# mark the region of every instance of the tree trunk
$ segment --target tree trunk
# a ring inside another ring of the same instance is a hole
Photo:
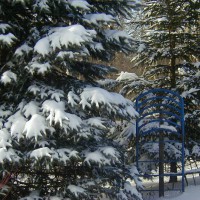
[[[171,85],[171,89],[175,89],[176,87],[176,57],[174,56],[174,52],[173,52],[174,50],[176,45],[175,44],[175,39],[173,34],[171,34],[171,30],[169,31],[170,37],[170,49],[172,57],[171,56],[170,65],[170,73]],[[170,172],[173,173],[177,173],[177,163],[175,162],[171,162],[170,165]],[[170,178],[169,182],[173,183],[176,182],[177,182],[177,176],[170,176]]]
[[[171,85],[171,89],[176,88],[176,69],[175,67],[176,63],[176,59],[177,58],[173,57],[171,59],[171,67],[170,65],[171,69],[170,71]],[[171,162],[170,165],[170,172],[173,173],[177,173],[177,166],[176,162]],[[170,178],[169,182],[173,183],[176,182],[177,182],[177,176],[170,176]],[[172,49],[173,48],[175,48],[175,44],[173,44],[175,42],[172,42]]]
[[[171,85],[171,89],[174,88],[176,88],[176,65],[175,67],[176,63],[176,58],[174,56],[171,58],[170,69],[170,73]]]
[[[172,162],[171,164],[170,162],[170,172],[173,173],[177,173],[177,167],[176,162]],[[177,176],[170,176],[170,180],[169,181],[170,183],[174,183],[178,181],[177,178]]]

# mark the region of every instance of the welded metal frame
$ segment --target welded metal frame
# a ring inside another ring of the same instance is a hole
[[[185,154],[184,145],[185,141],[184,118],[184,102],[182,97],[177,93],[171,90],[160,88],[156,89],[152,89],[141,94],[136,98],[136,109],[139,114],[139,116],[136,121],[136,163],[138,170],[139,168],[139,162],[154,162],[154,161],[139,161],[140,155],[140,137],[144,137],[145,134],[151,134],[153,131],[165,131],[165,128],[157,128],[157,130],[153,128],[148,131],[144,132],[143,133],[142,128],[145,124],[139,125],[140,121],[146,117],[155,114],[155,112],[151,112],[144,114],[142,113],[147,109],[151,109],[152,107],[160,108],[157,110],[156,108],[156,113],[162,113],[169,114],[175,118],[176,118],[177,122],[173,122],[168,119],[153,119],[146,123],[145,125],[156,121],[167,122],[171,125],[175,127],[179,127],[177,132],[171,131],[171,134],[175,134],[179,136],[180,140],[181,141],[178,140],[177,142],[182,144],[181,150],[182,154],[181,159],[181,164],[182,166],[181,173],[174,174],[166,173],[168,174],[163,174],[163,176],[181,176],[181,191],[184,192],[184,172]],[[167,107],[177,112],[176,113],[176,114],[172,112],[169,112],[163,108],[162,109],[159,107]],[[159,102],[165,100],[168,102],[173,102],[173,104],[172,105],[168,104],[164,105],[159,103]],[[169,163],[173,160],[169,160],[164,163]],[[148,175],[151,176],[159,176],[156,174],[154,175]],[[170,140],[171,141],[176,142],[177,141]],[[151,102],[154,101],[153,105]],[[156,162],[159,162],[159,160],[155,161]],[[166,142],[168,141],[164,141],[164,143]],[[147,97],[150,96],[149,98]]]

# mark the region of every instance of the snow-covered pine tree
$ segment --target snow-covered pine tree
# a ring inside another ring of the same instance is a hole
[[[144,73],[145,77],[149,79],[153,79],[156,85],[160,87],[172,88],[176,88],[178,81],[176,80],[181,67],[186,66],[183,64],[188,63],[197,62],[199,59],[199,21],[198,17],[199,11],[199,5],[198,1],[194,0],[169,1],[162,0],[160,1],[143,1],[145,2],[143,10],[143,18],[140,22],[141,25],[143,25],[144,29],[139,46],[137,50],[137,56],[133,57],[133,61],[136,61],[136,67],[140,64],[144,65],[145,68]]]
[[[1,174],[2,180],[0,185],[1,193],[10,199],[39,199],[43,198],[54,199],[95,199],[105,195],[112,199],[141,199],[141,195],[137,191],[126,179],[133,177],[137,183],[135,168],[124,165],[124,152],[122,147],[112,140],[112,129],[115,125],[116,120],[120,118],[128,120],[134,118],[136,114],[132,102],[124,98],[119,94],[109,92],[97,86],[96,79],[102,77],[115,69],[90,62],[91,57],[100,59],[109,60],[117,50],[126,51],[130,50],[130,42],[132,38],[123,31],[113,29],[118,23],[117,14],[128,15],[135,2],[124,0],[111,1],[87,0],[11,0],[0,2],[0,66],[1,70],[0,105],[0,152]]]
[[[144,70],[143,78],[149,82],[141,82],[140,87],[144,88],[143,85],[148,86],[148,88],[166,88],[175,90],[184,97],[185,103],[186,141],[189,145],[188,145],[190,152],[199,155],[197,149],[199,149],[197,142],[199,138],[199,128],[200,124],[199,117],[199,107],[200,103],[199,92],[200,86],[199,84],[200,78],[199,74],[200,70],[200,56],[199,58],[200,52],[199,46],[200,42],[199,38],[199,11],[200,5],[198,0],[177,0],[173,1],[171,0],[147,1],[143,0],[144,4],[142,11],[143,20],[137,22],[144,27],[138,47],[136,51],[136,55],[133,59],[135,66],[143,66]],[[129,89],[131,85],[134,85],[135,81],[128,80],[130,82],[125,83],[122,91],[126,93],[131,91]],[[176,167],[172,164],[172,171],[176,171]],[[172,152],[171,157],[175,156]]]
[[[186,142],[191,156],[199,157],[200,147],[198,143],[199,139],[199,130],[200,125],[199,116],[200,115],[199,108],[200,103],[199,92],[200,87],[199,82],[200,77],[199,74],[200,60],[199,53],[199,36],[200,32],[199,21],[199,1],[194,0],[190,1],[168,1],[163,0],[159,1],[143,1],[143,6],[140,12],[140,16],[137,20],[133,19],[134,26],[131,27],[138,27],[142,31],[138,35],[141,37],[135,37],[134,46],[138,46],[135,51],[136,55],[133,59],[135,67],[143,67],[144,74],[139,76],[134,73],[122,72],[116,80],[117,81],[110,80],[102,81],[101,84],[113,89],[120,88],[120,93],[132,99],[145,90],[152,88],[166,88],[178,91],[183,97],[185,102]],[[151,145],[144,145],[144,156],[155,158],[158,152],[158,148],[155,148]],[[174,155],[181,155],[180,149],[176,146],[169,146],[165,148],[165,154],[169,157],[174,157]],[[128,138],[135,138],[135,133],[133,124],[131,124],[121,133]],[[174,171],[177,171],[174,166]]]

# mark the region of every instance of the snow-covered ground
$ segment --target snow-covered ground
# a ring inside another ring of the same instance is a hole
[[[195,185],[197,186],[191,185],[193,186],[189,186],[185,188],[185,192],[178,195],[179,196],[173,197],[169,197],[171,196],[167,197],[167,196],[164,198],[160,198],[160,200],[162,199],[163,200],[170,200],[168,199],[173,200],[200,200],[200,185]]]
[[[165,191],[165,196],[161,198],[159,198],[158,193],[157,191],[145,192],[145,195],[143,195],[144,200],[200,200],[200,178],[199,174],[194,174],[194,178],[193,175],[187,175],[188,187],[186,183],[185,184],[185,192],[183,193],[179,191]],[[145,181],[143,182],[146,188],[149,189],[158,189],[158,179],[156,179],[152,182],[153,181]],[[168,188],[172,189],[172,184],[167,183],[166,182],[165,187]],[[176,183],[178,184],[174,185],[175,188],[180,188],[180,183]]]

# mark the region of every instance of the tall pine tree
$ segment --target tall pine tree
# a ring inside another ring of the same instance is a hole
[[[135,66],[138,67],[143,68],[143,73],[140,77],[134,73],[122,72],[115,81],[112,80],[102,81],[102,85],[112,88],[121,88],[120,93],[134,100],[140,93],[152,88],[163,88],[175,90],[177,92],[184,98],[186,141],[186,147],[189,151],[186,150],[186,155],[194,159],[200,155],[199,137],[200,123],[199,119],[200,114],[199,110],[200,102],[200,61],[200,51],[199,47],[200,41],[199,11],[200,5],[199,1],[193,0],[167,1],[163,0],[155,1],[141,1],[144,3],[139,14],[140,17],[133,19],[132,23],[134,28],[140,28],[140,33],[135,38],[133,47],[135,50],[135,56],[132,60]],[[176,155],[181,156],[180,148],[176,145],[171,145],[165,146],[165,154],[169,159],[173,159]],[[153,145],[143,145],[144,157],[156,158],[158,154],[158,148],[154,149]],[[129,124],[122,134],[130,139],[134,143],[135,133],[133,124]],[[171,166],[171,171],[176,172],[176,165],[174,162]],[[176,178],[172,178],[171,181],[176,181]],[[150,170],[154,169],[150,165]],[[158,138],[154,137],[155,142]]]
[[[143,77],[146,81],[138,82],[138,88],[144,87],[151,88],[168,88],[176,91],[184,98],[185,104],[185,114],[186,142],[191,154],[199,155],[197,149],[199,148],[197,142],[199,139],[199,129],[200,123],[199,118],[200,92],[199,94],[200,86],[199,84],[200,78],[199,74],[200,70],[200,56],[199,58],[200,52],[199,46],[200,42],[199,38],[199,13],[200,3],[196,0],[162,0],[154,1],[148,0],[144,2],[144,6],[142,10],[143,19],[137,21],[143,28],[143,32],[141,36],[141,40],[137,42],[138,46],[136,53],[137,54],[133,59],[135,66],[144,66],[144,72]],[[129,83],[124,85],[123,92],[131,91],[129,89],[133,81],[129,80]],[[176,172],[176,168],[175,163],[171,163],[171,171]],[[174,157],[176,151],[169,156]]]
[[[116,120],[121,118],[127,120],[134,118],[136,114],[132,102],[124,98],[120,94],[112,93],[100,88],[96,80],[103,77],[115,69],[90,62],[90,58],[110,60],[116,50],[127,51],[131,49],[130,42],[132,38],[124,32],[114,29],[118,23],[117,14],[128,15],[135,2],[125,0],[111,1],[87,0],[11,0],[0,2],[0,67],[1,73],[0,86],[0,157],[2,182],[1,183],[1,194],[5,194],[8,199],[40,199],[44,197],[60,199],[96,199],[105,194],[110,198],[125,199],[141,199],[141,195],[133,188],[126,178],[134,178],[137,183],[136,168],[125,165],[123,148],[113,140],[112,128],[116,126]]]

